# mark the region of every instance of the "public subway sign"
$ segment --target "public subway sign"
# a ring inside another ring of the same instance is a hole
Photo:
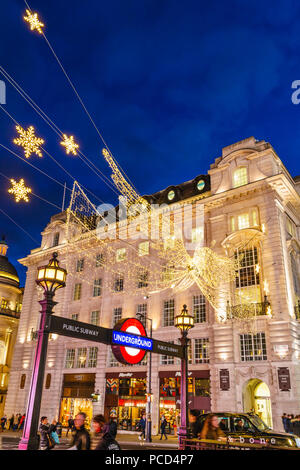
[[[151,338],[147,338],[146,331],[143,324],[135,318],[127,318],[119,321],[114,327],[112,334],[112,351],[116,359],[123,364],[137,364],[141,362],[145,356],[146,352],[153,350],[153,341]]]
[[[69,336],[75,338],[104,343],[105,344],[111,344],[111,330],[109,329],[73,320],[55,316],[51,315],[49,318],[49,324],[46,325],[46,329],[51,333],[53,333],[65,336]]]

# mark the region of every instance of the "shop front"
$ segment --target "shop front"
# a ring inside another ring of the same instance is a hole
[[[167,421],[167,433],[172,434],[176,434],[180,424],[180,412],[181,402],[180,398],[181,374],[179,371],[160,371],[159,374],[160,385],[159,412],[161,421],[163,415]],[[210,370],[199,370],[195,371],[189,371],[188,376],[188,409],[196,409],[203,413],[211,410],[210,395]]]
[[[117,420],[118,426],[119,429],[132,431],[136,430],[137,424],[139,420],[146,411],[146,372],[134,372],[132,373],[107,373],[106,376],[105,413],[105,418],[109,419],[113,418]]]
[[[95,389],[95,374],[64,374],[63,381],[61,402],[60,411],[60,420],[63,426],[67,426],[69,417],[75,417],[80,412],[84,412],[87,416],[86,425],[89,429],[92,418],[93,412],[92,395]]]

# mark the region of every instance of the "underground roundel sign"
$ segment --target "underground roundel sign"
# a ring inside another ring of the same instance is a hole
[[[135,318],[130,318],[126,319],[123,319],[114,326],[112,333],[112,350],[114,355],[118,361],[124,364],[137,364],[143,360],[147,351],[152,351],[153,344],[152,339],[146,337],[146,332],[142,323]]]

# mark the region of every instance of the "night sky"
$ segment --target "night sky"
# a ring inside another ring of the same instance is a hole
[[[292,82],[300,79],[300,1],[236,0],[217,1],[187,0],[89,0],[85,2],[77,0],[28,0],[30,8],[38,13],[45,26],[45,34],[66,70],[113,154],[141,194],[151,194],[173,184],[179,184],[207,171],[223,147],[251,136],[270,142],[292,175],[300,174],[299,152],[300,146],[300,106],[292,103]],[[0,17],[0,64],[64,133],[74,135],[85,155],[109,178],[110,171],[101,154],[102,142],[78,101],[42,36],[30,30],[23,18],[27,6],[22,0],[2,0]],[[0,211],[0,235],[5,234],[10,248],[7,254],[19,271],[23,286],[25,281],[25,269],[16,262],[40,244],[40,233],[58,209],[33,196],[30,203],[15,203],[13,197],[7,193],[9,182],[0,175],[0,208],[29,234],[31,238]],[[45,139],[44,147],[68,172],[105,202],[116,204],[116,196],[79,158],[65,154],[58,137],[11,86],[6,81],[6,110],[25,128],[34,124],[38,135]],[[9,178],[24,179],[36,194],[58,206],[62,204],[63,188],[0,147],[0,171]],[[43,159],[33,155],[28,161],[71,189],[73,180],[44,153]],[[16,135],[14,122],[0,108],[0,142],[22,156],[22,149],[11,142]]]

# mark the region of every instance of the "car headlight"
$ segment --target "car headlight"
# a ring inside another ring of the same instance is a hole
[[[298,437],[296,437],[295,440],[297,447],[300,448],[300,438]]]

